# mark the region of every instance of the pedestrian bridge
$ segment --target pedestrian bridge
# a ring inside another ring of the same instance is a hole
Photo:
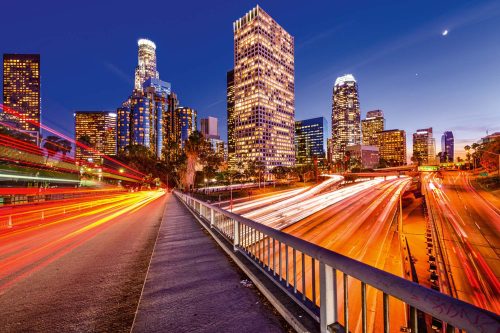
[[[393,332],[398,331],[425,332],[427,326],[436,325],[444,332],[454,332],[460,330],[471,332],[487,332],[498,333],[500,329],[500,318],[497,314],[481,309],[470,304],[417,284],[290,235],[229,212],[175,190],[175,195],[180,199],[213,235],[218,234],[223,241],[235,251],[241,253],[246,261],[254,265],[267,279],[280,288],[283,293],[300,307],[310,318],[318,323],[320,332],[343,332],[356,331],[367,332],[370,326],[374,331]],[[367,306],[368,294],[374,290],[379,291],[381,295],[382,316],[370,316]],[[403,315],[407,325],[403,327],[391,327],[394,314],[389,311],[393,302],[400,302],[405,310]],[[297,330],[303,330],[302,318],[288,321]],[[360,319],[358,327],[349,327],[350,315]],[[278,311],[286,318],[278,306]]]

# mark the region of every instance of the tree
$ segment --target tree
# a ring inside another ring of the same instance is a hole
[[[499,170],[500,139],[496,139],[486,143],[481,147],[480,152],[480,165],[489,171]]]
[[[439,152],[436,156],[438,158],[439,162],[444,162],[443,157],[443,152]]]
[[[201,156],[204,152],[206,144],[206,142],[199,131],[194,131],[185,142],[184,151],[186,158],[185,164],[180,169],[179,179],[182,185],[186,191],[194,187],[194,183],[196,174],[196,166]]]
[[[289,173],[290,171],[290,169],[286,167],[282,166],[276,166],[271,170],[271,174],[273,174],[276,179],[285,179]]]
[[[54,157],[57,153],[61,153],[63,156],[67,156],[65,155],[70,152],[72,147],[70,142],[57,136],[53,136],[51,135],[46,138],[44,143],[43,146],[47,151],[47,159],[50,157]]]
[[[421,165],[422,161],[423,160],[421,155],[420,152],[414,152],[413,156],[411,157],[411,161],[418,164],[419,165]]]

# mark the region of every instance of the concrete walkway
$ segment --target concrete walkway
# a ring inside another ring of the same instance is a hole
[[[132,332],[284,332],[283,319],[268,306],[262,303],[262,297],[258,295],[256,289],[243,286],[241,282],[246,276],[234,265],[211,237],[195,219],[184,205],[172,194],[168,194],[165,212],[141,299]]]

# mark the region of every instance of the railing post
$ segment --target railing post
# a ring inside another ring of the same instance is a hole
[[[337,291],[336,270],[320,261],[320,298],[321,302],[320,311],[320,332],[325,333],[329,332],[328,327],[329,326],[337,321]]]
[[[233,245],[233,249],[235,252],[238,251],[238,246],[240,242],[239,237],[239,230],[240,224],[237,220],[233,220],[234,222],[234,230]]]
[[[215,212],[213,208],[210,209],[211,213],[210,222],[210,227],[212,228],[214,227],[215,219]]]

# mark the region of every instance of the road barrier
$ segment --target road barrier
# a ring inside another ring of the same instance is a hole
[[[383,292],[383,322],[384,332],[399,331],[399,328],[390,328],[389,312],[389,303],[391,296],[405,303],[410,309],[410,322],[411,332],[418,332],[417,309],[447,324],[447,332],[453,332],[456,328],[472,332],[485,332],[498,333],[500,329],[500,317],[493,313],[378,269],[301,239],[250,220],[194,198],[178,191],[173,192],[181,200],[208,225],[215,230],[233,246],[234,251],[239,251],[263,272],[319,323],[321,332],[331,332],[338,326],[339,307],[338,296],[343,295],[344,330],[348,333],[349,302],[355,296],[359,297],[361,306],[362,332],[367,332],[367,286]],[[349,279],[356,279],[360,284],[360,295],[349,293],[348,285]],[[306,262],[310,264],[311,270],[306,273]],[[341,285],[337,283],[337,275],[341,276]]]

